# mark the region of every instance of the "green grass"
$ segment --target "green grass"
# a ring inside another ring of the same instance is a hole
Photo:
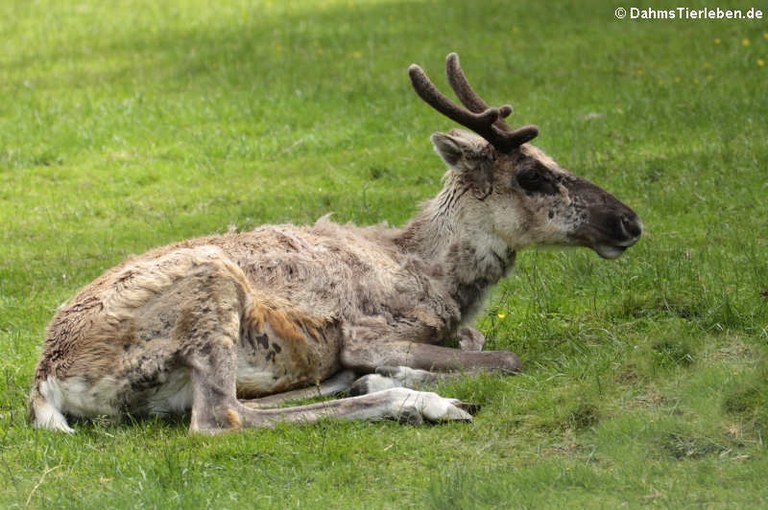
[[[612,2],[394,1],[64,1],[4,1],[0,10],[0,508],[475,508],[756,507],[768,505],[766,438],[768,434],[768,29],[764,21],[617,21]],[[338,221],[402,223],[440,187],[441,165],[427,142],[430,132],[454,127],[415,98],[404,70],[416,61],[439,79],[444,55],[457,50],[472,81],[491,102],[513,102],[515,123],[537,123],[543,133],[536,142],[565,167],[604,186],[632,206],[645,221],[646,237],[623,257],[608,263],[583,250],[521,252],[517,272],[500,285],[479,323],[493,348],[517,351],[527,367],[522,377],[466,379],[443,387],[440,392],[484,405],[474,423],[417,428],[389,423],[326,423],[210,438],[188,437],[186,424],[149,421],[114,427],[82,424],[71,438],[29,429],[25,422],[25,401],[45,327],[57,306],[97,275],[129,255],[178,239],[275,222],[308,223],[330,210]]]

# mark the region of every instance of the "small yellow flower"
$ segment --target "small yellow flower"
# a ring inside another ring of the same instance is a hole
[[[768,32],[767,32],[763,34],[763,38],[764,40],[768,40]]]
[[[500,313],[497,313],[497,317],[502,320],[504,320],[506,318],[506,314],[502,312],[498,312]]]
[[[757,59],[757,65],[760,67],[764,67],[766,63],[764,59]]]
[[[742,46],[747,47],[751,46],[750,45],[750,40],[747,38],[743,38],[741,41]]]
[[[718,45],[721,44],[721,39],[719,38],[715,38],[714,40],[714,44]]]

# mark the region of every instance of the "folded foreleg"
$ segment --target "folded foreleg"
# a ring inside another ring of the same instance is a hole
[[[360,373],[371,373],[381,366],[402,366],[430,371],[449,372],[468,372],[487,371],[508,374],[520,373],[522,367],[518,357],[514,353],[503,351],[468,351],[428,344],[382,338],[377,341],[362,341],[346,342],[342,351],[341,359],[344,366]]]

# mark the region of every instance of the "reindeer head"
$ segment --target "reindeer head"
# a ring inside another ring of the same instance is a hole
[[[477,227],[492,230],[492,234],[504,240],[510,248],[517,249],[529,244],[585,246],[594,249],[602,258],[616,258],[639,239],[643,229],[638,216],[628,207],[604,190],[588,181],[573,175],[559,166],[539,149],[527,143],[539,134],[536,126],[526,126],[513,130],[504,121],[512,110],[510,106],[490,107],[472,90],[460,66],[458,56],[451,52],[446,63],[448,81],[465,108],[453,103],[436,88],[419,66],[413,65],[408,69],[413,86],[421,98],[439,112],[476,133],[454,130],[446,134],[437,133],[432,136],[434,146],[461,184],[477,201],[471,208],[473,214],[484,221],[472,221]]]

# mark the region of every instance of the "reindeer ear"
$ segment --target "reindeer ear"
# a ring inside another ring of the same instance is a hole
[[[477,141],[453,132],[448,134],[442,133],[434,133],[431,138],[436,151],[450,168],[470,181],[475,195],[481,199],[487,196],[492,191],[493,181],[493,162],[489,155],[487,143],[479,147]]]
[[[431,136],[431,140],[436,151],[445,162],[447,164],[452,167],[456,167],[461,160],[467,147],[465,142],[459,138],[449,134],[439,133],[435,133]]]

